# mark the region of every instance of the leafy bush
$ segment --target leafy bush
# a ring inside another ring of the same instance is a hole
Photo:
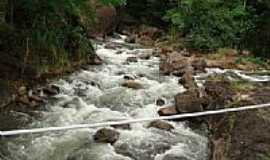
[[[125,3],[125,0],[19,0],[15,1],[10,1],[10,11],[7,20],[8,24],[14,28],[11,35],[8,37],[13,37],[8,40],[4,38],[0,37],[3,44],[8,51],[13,53],[17,51],[19,57],[26,63],[30,63],[38,66],[41,65],[66,65],[73,61],[77,61],[88,60],[89,54],[93,53],[93,48],[90,39],[88,39],[87,27],[91,26],[95,20],[95,9],[92,3],[103,3],[103,5],[120,5]]]
[[[230,0],[226,1],[218,0],[177,0],[176,3],[177,4],[175,8],[169,10],[164,18],[168,21],[171,22],[174,27],[186,37],[186,41],[189,46],[195,49],[204,50],[212,50],[216,49],[220,47],[233,47],[231,48],[239,47],[243,38],[248,31],[253,28],[251,9],[246,5],[245,1],[241,0]]]

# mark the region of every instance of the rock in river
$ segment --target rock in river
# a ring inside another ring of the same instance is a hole
[[[122,85],[124,87],[125,87],[138,90],[139,89],[143,89],[143,88],[142,84],[139,83],[133,80],[129,80],[125,81]]]
[[[165,105],[166,101],[162,98],[158,98],[156,101],[156,105],[158,106],[162,106]]]
[[[176,52],[172,52],[174,53],[163,54],[161,55],[160,68],[160,72],[163,74],[169,74],[173,73],[175,75],[179,75],[181,76],[184,72],[185,69],[189,64],[188,58],[184,57],[180,54]]]
[[[170,107],[161,108],[158,112],[159,115],[162,116],[169,116],[178,114],[178,111],[177,111],[175,106],[168,106]]]
[[[133,63],[137,62],[138,62],[138,61],[137,57],[128,57],[127,60],[127,62],[135,62]]]
[[[175,96],[176,110],[181,113],[198,112],[203,111],[203,109],[201,99],[199,96],[199,95],[198,91],[194,90],[188,90],[188,91],[181,93],[180,93]]]
[[[119,139],[120,133],[115,130],[111,129],[103,128],[99,130],[98,130],[93,137],[96,142],[101,143],[108,143],[113,144]]]
[[[193,76],[193,68],[191,67],[187,67],[187,69],[185,69],[185,72],[181,79],[179,79],[179,83],[185,87],[187,89],[193,89],[197,88],[197,85]]]
[[[151,122],[148,127],[148,128],[152,128],[151,127],[163,130],[170,131],[174,129],[174,127],[169,123],[165,121],[160,120],[156,120],[156,121]]]

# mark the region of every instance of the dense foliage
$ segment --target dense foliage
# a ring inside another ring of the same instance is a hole
[[[45,68],[52,65],[61,66],[66,66],[72,61],[78,61],[87,60],[90,54],[93,53],[93,48],[86,29],[88,27],[95,21],[95,8],[97,3],[104,5],[117,5],[124,4],[126,0],[16,0],[18,1],[9,0],[9,7],[6,20],[7,24],[1,26],[0,46],[3,46],[3,52],[10,52],[10,54],[14,54],[26,63],[30,63],[35,66]]]
[[[270,2],[269,0],[188,0],[138,0],[140,1],[127,0],[127,12],[133,17],[140,20],[140,22],[158,26],[165,25],[163,28],[170,30],[174,34],[181,35],[187,46],[193,49],[204,51],[212,51],[222,47],[241,49],[248,49],[253,51],[258,55],[262,55],[266,56],[269,55],[270,49]],[[177,35],[173,35],[174,38]]]
[[[169,9],[175,5],[168,0],[127,0],[127,3],[125,7],[127,9],[124,11],[132,17],[127,17],[129,18],[133,17],[138,24],[142,23],[150,25],[154,25],[159,27],[163,27],[166,22],[165,21],[164,22],[162,18],[168,9]]]
[[[186,40],[190,46],[190,47],[202,50],[216,49],[222,47],[232,47],[232,48],[240,46],[243,39],[246,33],[254,27],[252,19],[251,10],[246,4],[246,2],[242,0],[230,0],[226,1],[216,0],[182,0],[178,2],[177,7],[169,10],[166,15],[165,18],[171,22],[173,26],[177,28],[186,38]]]

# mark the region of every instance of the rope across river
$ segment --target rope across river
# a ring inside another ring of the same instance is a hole
[[[120,121],[113,121],[97,123],[89,124],[82,124],[74,125],[59,127],[36,128],[32,129],[24,129],[8,131],[0,131],[0,136],[9,136],[18,135],[29,134],[40,133],[49,132],[60,131],[73,130],[87,128],[94,128],[110,126],[117,125],[121,125],[135,123],[139,123],[152,121],[159,120],[167,120],[182,119],[198,117],[205,116],[215,115],[233,112],[237,112],[249,110],[266,108],[270,107],[270,103],[265,104],[253,105],[247,106],[234,108],[230,108],[215,110],[205,111],[201,112],[187,113],[177,115],[169,116],[156,117],[152,118],[132,119]]]

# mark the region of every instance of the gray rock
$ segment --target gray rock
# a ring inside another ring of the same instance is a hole
[[[108,143],[113,144],[119,139],[120,133],[115,130],[111,129],[103,128],[99,130],[98,130],[93,137],[96,142],[101,143]]]
[[[162,106],[166,104],[165,103],[166,101],[164,99],[160,98],[159,97],[156,101],[156,105],[158,106]]]

